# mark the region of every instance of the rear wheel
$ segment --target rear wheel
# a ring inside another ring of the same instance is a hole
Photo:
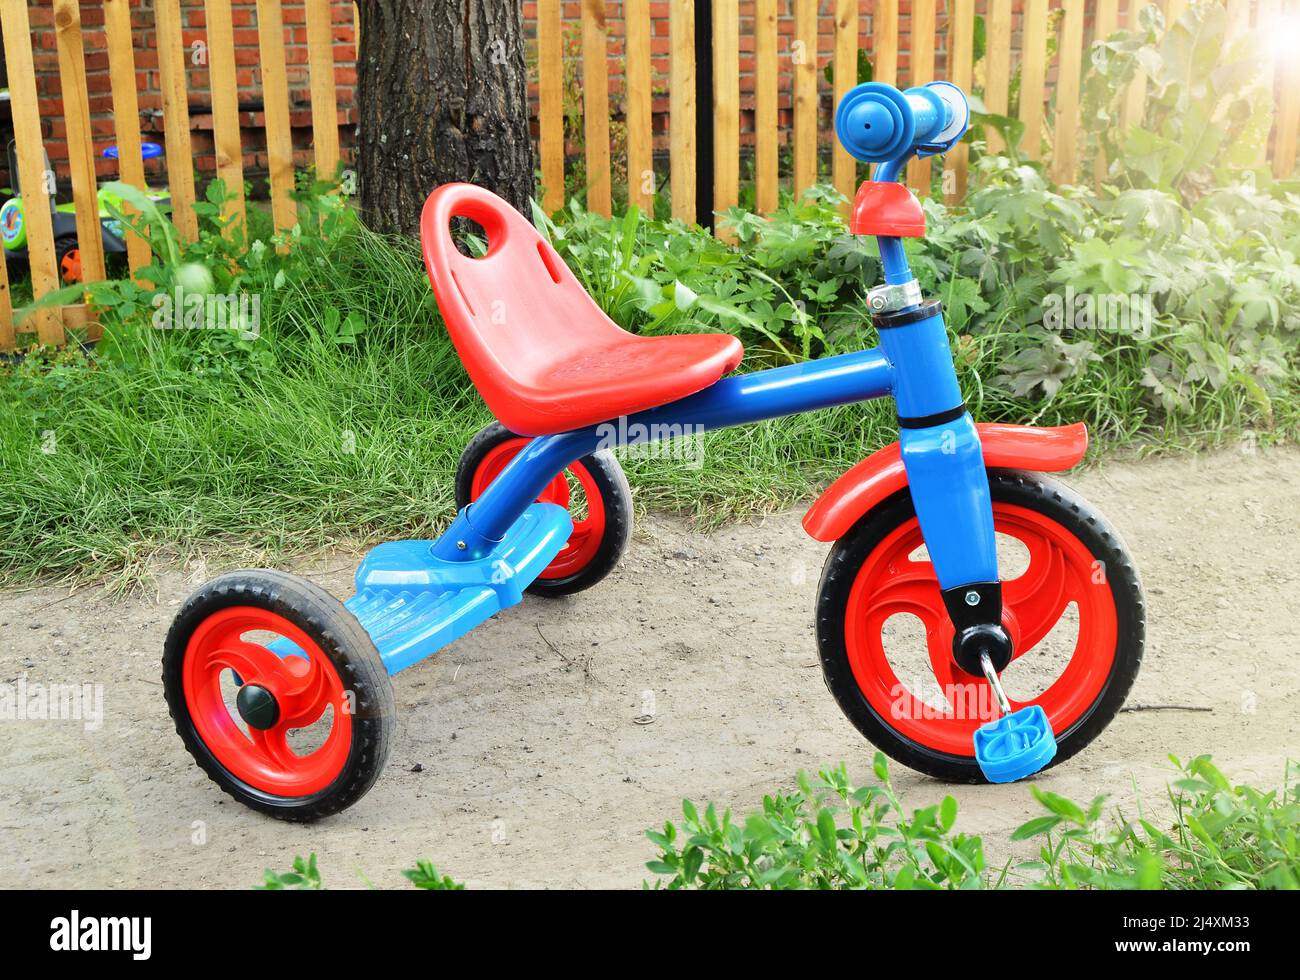
[[[274,571],[242,571],[225,574],[203,586],[185,602],[167,636],[162,664],[164,691],[177,731],[196,762],[225,792],[253,809],[287,820],[311,820],[341,811],[359,800],[375,782],[385,763],[395,719],[395,706],[388,674],[369,636],[337,599],[305,580]]]
[[[527,592],[543,596],[567,595],[588,589],[608,575],[620,560],[630,540],[632,525],[632,505],[630,489],[619,463],[608,450],[600,450],[573,463],[547,486],[537,501],[556,504],[568,510],[575,526],[565,547],[528,587]],[[458,510],[476,499],[530,440],[515,434],[495,421],[478,432],[465,449],[458,464],[455,479],[455,497]]]
[[[864,736],[896,760],[939,779],[969,782],[985,781],[972,750],[974,729],[997,714],[986,681],[963,672],[951,657],[953,633],[908,491],[903,489],[867,514],[831,551],[822,576],[817,613],[818,642],[826,683],[843,711]],[[1063,484],[1034,473],[989,471],[1004,597],[1004,622],[1016,651],[1002,678],[1014,710],[1033,703],[1043,707],[1057,736],[1057,764],[1081,750],[1113,720],[1134,681],[1142,659],[1145,622],[1144,598],[1134,565],[1116,531],[1084,500]]]

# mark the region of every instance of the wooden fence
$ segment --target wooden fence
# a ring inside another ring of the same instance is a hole
[[[745,6],[752,24],[754,132],[754,183],[759,211],[775,208],[779,183],[778,87],[785,68],[792,82],[791,182],[801,190],[819,178],[819,143],[829,142],[818,79],[826,64],[818,57],[818,16],[833,13],[832,85],[835,101],[856,82],[857,49],[869,23],[875,79],[898,84],[935,78],[934,50],[945,49],[946,77],[967,89],[972,85],[976,0],[945,0],[947,36],[937,36],[939,0],[911,0],[909,77],[899,67],[899,0],[793,0],[794,34],[783,38],[778,31],[778,0],[753,0]],[[1017,54],[1021,119],[1034,137],[1044,131],[1049,76],[1054,79],[1053,172],[1062,178],[1077,173],[1080,81],[1087,52],[1086,14],[1091,14],[1092,37],[1130,23],[1145,1],[1053,0],[1062,12],[1055,58],[1048,58],[1049,0],[1024,0],[1018,51],[1013,48],[1013,0],[981,0],[987,39],[983,71],[984,101],[991,112],[1006,113]],[[736,205],[740,190],[740,0],[713,0],[713,105],[696,106],[695,2],[670,0],[669,176],[673,214],[693,220],[696,206],[696,113],[711,112],[714,126],[712,195],[715,211]],[[41,143],[30,135],[41,133],[27,0],[0,0],[0,10],[18,151],[18,170],[25,201],[33,294],[37,299],[59,286]],[[53,8],[71,175],[84,277],[104,277],[79,0],[30,0]],[[179,0],[154,0],[169,189],[176,225],[187,240],[196,235],[195,190]],[[652,131],[651,10],[648,0],[624,0],[624,78],[628,199],[646,209],[663,174],[655,174]],[[606,215],[612,210],[609,84],[610,43],[604,0],[582,0],[580,11],[587,206]],[[272,217],[277,228],[291,227],[295,217],[284,34],[279,0],[256,0]],[[238,221],[244,212],[241,134],[230,0],[203,0],[218,174],[231,190],[226,216]],[[563,15],[561,0],[537,0],[538,131],[544,202],[549,210],[562,205],[565,173]],[[121,179],[144,188],[130,0],[102,0]],[[316,168],[334,174],[340,155],[329,0],[305,0]],[[1294,58],[1276,68],[1284,73],[1273,143],[1273,172],[1287,175],[1295,168],[1300,102],[1300,73]],[[20,326],[44,343],[62,344],[66,327],[84,327],[94,337],[84,306],[42,309]],[[1285,11],[1300,16],[1299,0],[1224,0],[1237,31],[1271,23]],[[0,349],[13,349],[16,338],[6,269],[0,261]],[[856,163],[835,146],[828,175],[842,194],[853,195]],[[967,147],[959,145],[946,159],[954,199],[966,190]],[[149,261],[148,244],[128,234],[128,261],[133,272]],[[907,180],[919,190],[930,187],[929,160],[911,166]],[[1133,84],[1126,122],[1141,120],[1143,82]],[[1168,17],[1182,13],[1187,0],[1162,0]],[[1041,139],[1028,138],[1027,153],[1037,157]]]
[[[3,34],[17,153],[18,177],[23,194],[33,295],[38,299],[60,285],[46,180],[41,129],[27,0],[0,0],[0,30]],[[52,4],[78,242],[85,282],[104,278],[104,257],[99,229],[97,192],[79,0],[32,0],[33,7]],[[175,222],[182,237],[191,241],[198,234],[186,71],[192,53],[182,45],[181,0],[154,0],[153,7],[162,95],[168,187]],[[280,0],[256,0],[272,217],[277,231],[295,224],[294,173],[284,35]],[[229,190],[225,217],[242,221],[246,209],[231,0],[203,0],[206,23],[206,65],[210,82],[217,174]],[[130,0],[102,0],[116,143],[119,149],[120,180],[145,188]],[[339,146],[330,0],[305,0],[315,165],[319,173],[334,174],[338,168]],[[66,327],[85,328],[93,340],[98,329],[82,305],[41,308],[19,329],[34,332],[41,343],[63,344]],[[7,268],[0,261],[0,350],[14,348],[16,337]],[[127,233],[128,264],[133,273],[150,261],[149,245],[137,235]]]
[[[803,189],[827,177],[844,196],[852,198],[858,175],[857,163],[835,143],[828,172],[819,172],[819,148],[832,144],[829,109],[856,83],[858,46],[869,40],[875,80],[906,86],[945,77],[969,92],[974,78],[976,0],[911,0],[909,14],[901,15],[899,0],[712,0],[713,210],[734,207],[739,197],[741,90],[739,22],[753,25],[743,51],[752,53],[754,68],[746,94],[752,100],[755,201],[759,212],[775,208],[782,179],[778,169],[783,135],[777,120],[779,80],[791,78],[793,121],[789,142],[792,188]],[[1171,23],[1186,9],[1187,0],[1015,0],[980,0],[977,9],[986,29],[981,86],[988,111],[1006,115],[1016,69],[1019,73],[1019,117],[1025,128],[1024,152],[1038,160],[1045,135],[1050,136],[1052,176],[1073,181],[1078,171],[1081,85],[1091,42],[1134,23],[1142,7],[1156,3]],[[696,4],[690,0],[669,0],[669,173],[673,216],[686,220],[696,218],[696,113],[710,109],[696,106]],[[646,210],[657,182],[652,155],[651,108],[654,87],[650,61],[652,23],[645,0],[623,0],[622,9],[624,116],[627,128],[628,201]],[[581,6],[581,67],[587,208],[608,215],[611,209],[608,122],[612,106],[606,76],[610,46],[604,0],[583,0]],[[564,108],[561,104],[563,9],[575,6],[556,0],[538,0],[541,173],[545,206],[552,211],[563,204],[565,156]],[[1300,108],[1300,71],[1294,58],[1277,66],[1279,97],[1271,163],[1277,176],[1295,169]],[[1223,0],[1235,33],[1270,26],[1286,13],[1300,20],[1300,0]],[[945,159],[947,197],[959,201],[967,186],[968,146],[958,145]],[[819,97],[819,81],[828,60],[818,56],[822,17],[833,15],[830,102]],[[919,160],[908,167],[907,182],[920,193],[929,193],[932,160]],[[1145,87],[1141,79],[1132,86],[1124,122],[1131,126],[1142,120]],[[904,23],[910,34],[907,71],[900,68],[900,27]],[[778,32],[778,11],[792,12],[793,33]],[[1054,55],[1049,52],[1049,17],[1059,16]],[[936,50],[945,51],[943,71],[936,71]],[[1019,14],[1019,31],[1013,30],[1013,11]]]

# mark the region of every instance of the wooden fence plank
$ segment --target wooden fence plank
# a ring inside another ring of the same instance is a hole
[[[70,175],[72,184],[82,281],[87,282],[105,279],[105,264],[98,210],[96,164],[91,129],[80,8],[78,0],[54,0],[54,17],[60,72],[60,83],[67,139]]]
[[[142,190],[147,190],[141,147],[141,137],[129,0],[104,0],[105,31],[108,55],[116,143],[118,151],[118,178]],[[147,239],[128,230],[125,235],[129,267],[133,275],[152,261],[152,252]],[[123,209],[129,212],[135,210],[125,205]]]
[[[317,175],[321,179],[334,180],[338,174],[340,155],[337,97],[333,45],[332,7],[331,0],[305,0],[314,152]]]
[[[1097,0],[1095,14],[1093,41],[1103,41],[1118,29],[1119,19],[1118,0]],[[1106,177],[1108,164],[1104,151],[1099,147],[1094,160],[1093,178],[1095,187],[1100,188]]]
[[[1056,110],[1052,172],[1056,181],[1064,184],[1075,183],[1078,175],[1078,155],[1079,105],[1083,43],[1084,0],[1062,0],[1064,15],[1058,47],[1059,58],[1056,86]]]
[[[967,93],[971,92],[973,77],[975,0],[953,0],[951,8],[953,20],[950,31],[951,47],[948,76],[951,81]],[[964,141],[955,146],[945,157],[945,168],[952,171],[951,178],[945,173],[944,187],[947,200],[956,203],[966,195],[968,176],[969,143]]]
[[[1262,33],[1262,55],[1257,78],[1263,94],[1277,98],[1277,86],[1281,72],[1276,45],[1270,42],[1282,12],[1282,0],[1256,0],[1254,15],[1255,30]],[[1275,157],[1271,160],[1269,154],[1273,142],[1272,137],[1276,132],[1278,118],[1275,105],[1273,128],[1269,136],[1257,149],[1256,166],[1270,168],[1275,165]]]
[[[912,7],[909,86],[917,86],[934,80],[936,37],[936,0],[913,0]],[[919,195],[929,194],[931,183],[931,160],[927,158],[922,160],[912,159],[907,168],[908,183]]]
[[[1036,160],[1041,158],[1044,103],[1044,89],[1046,73],[1047,17],[1047,0],[1026,0],[1023,20],[1019,117],[1024,124],[1024,150],[1027,156]]]
[[[1146,75],[1139,71],[1130,83],[1125,98],[1121,116],[1121,128],[1125,131],[1134,126],[1140,126],[1144,120],[1147,83]],[[1148,0],[1129,0],[1128,17],[1126,25],[1129,30],[1138,30],[1140,10],[1149,5]]]
[[[626,83],[627,171],[629,203],[646,213],[653,213],[655,185],[653,156],[652,107],[652,69],[650,45],[651,25],[648,0],[625,0],[624,7],[626,47],[625,79]]]
[[[181,29],[180,0],[155,0],[155,19],[163,106],[168,187],[172,210],[172,219],[184,241],[197,240],[197,217],[193,210],[195,190],[192,143],[190,133],[186,71],[186,56]]]
[[[548,214],[552,214],[564,206],[565,190],[564,178],[565,158],[563,104],[563,69],[561,6],[560,0],[539,0],[537,25],[539,76],[539,138],[543,191],[543,207]]]
[[[694,18],[694,0],[671,0],[670,13],[670,169],[672,217],[692,223],[696,221],[696,157],[695,130],[696,124]]]
[[[899,39],[899,9],[898,0],[877,0],[873,16],[873,34],[872,55],[874,80],[891,85],[897,84],[898,47]]]
[[[1280,95],[1276,109],[1276,132],[1273,150],[1273,172],[1276,177],[1289,177],[1295,169],[1297,157],[1297,137],[1300,130],[1300,64],[1293,50],[1288,57],[1280,58]],[[1291,0],[1286,13],[1293,18],[1300,18],[1300,1]]]
[[[794,90],[793,103],[793,193],[796,198],[817,182],[818,74],[818,13],[816,0],[794,0],[794,31],[791,43],[791,55]]]
[[[286,69],[283,25],[280,0],[257,0],[259,52],[261,68],[271,202],[274,227],[278,230],[290,230],[297,222],[296,205],[291,196],[294,189],[294,171],[292,137],[290,126],[288,85]]]
[[[990,113],[1007,116],[1009,108],[1009,95],[1011,72],[1012,28],[1012,0],[989,0],[990,6],[987,24],[985,61],[986,65],[985,104]],[[996,153],[1005,149],[1004,141],[996,131],[989,128],[985,135],[989,151]]]
[[[10,89],[14,131],[25,136],[17,145],[18,174],[24,205],[24,214],[27,230],[30,271],[34,298],[39,299],[59,286],[49,196],[51,188],[45,167],[28,12],[26,0],[0,0],[0,31],[3,35],[7,75]],[[33,315],[40,343],[56,345],[62,343],[65,335],[57,309],[46,308]]]
[[[737,205],[739,197],[739,120],[740,104],[739,75],[739,0],[713,0],[713,49],[714,141],[713,210],[719,214]],[[731,237],[720,231],[720,237]]]
[[[834,25],[833,100],[832,106],[837,107],[843,97],[857,82],[859,16],[857,0],[836,0]],[[832,181],[837,190],[848,199],[843,206],[844,213],[849,213],[856,190],[857,161],[841,147],[838,139],[832,139]]]
[[[776,209],[779,199],[778,63],[777,58],[777,0],[755,0],[755,156],[756,206],[759,213],[767,213]]]
[[[1093,40],[1098,41],[1104,40],[1118,29],[1119,20],[1118,5],[1118,0],[1096,0]]]
[[[606,216],[611,215],[608,60],[605,0],[583,0],[581,11],[582,41],[582,74],[585,156],[587,176],[587,210]]]
[[[1228,22],[1228,36],[1234,39],[1241,36],[1249,30],[1251,0],[1226,0],[1226,6]]]
[[[229,222],[243,224],[245,208],[241,137],[238,115],[236,72],[233,39],[231,0],[205,0],[207,31],[207,49],[211,94],[217,177],[223,181],[226,191],[225,217]],[[317,72],[312,71],[312,109],[314,123],[318,112],[315,81]],[[317,166],[320,171],[321,160],[320,133],[317,132]],[[308,17],[312,17],[310,5],[316,0],[308,0]]]

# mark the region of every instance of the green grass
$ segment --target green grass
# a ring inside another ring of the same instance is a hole
[[[0,578],[82,580],[114,575],[136,582],[157,559],[202,556],[217,564],[267,563],[338,542],[435,535],[453,515],[452,474],[462,446],[489,418],[444,333],[416,247],[357,230],[279,290],[263,290],[262,337],[251,347],[269,362],[204,335],[138,329],[94,354],[34,355],[0,372]],[[896,438],[891,406],[882,402],[815,413],[706,435],[699,468],[670,459],[625,459],[639,506],[685,513],[708,525],[804,501],[863,456]],[[1124,363],[1122,353],[1068,383],[1045,405],[1018,401],[981,386],[1004,339],[995,330],[963,341],[958,362],[976,417],[1050,424],[1086,419],[1107,446],[1190,447],[1230,437],[1250,409],[1243,394],[1229,387],[1204,396],[1191,416],[1156,420],[1140,396],[1140,362]],[[355,344],[338,343],[321,326],[331,307],[366,324]],[[1277,401],[1277,431],[1294,431],[1295,401]]]

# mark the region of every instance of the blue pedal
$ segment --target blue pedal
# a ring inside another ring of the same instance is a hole
[[[433,541],[407,540],[386,543],[371,549],[356,572],[356,594],[345,604],[371,637],[390,675],[419,661],[473,629],[494,614],[520,601],[524,590],[563,548],[572,532],[572,521],[566,509],[553,504],[532,504],[490,554],[473,561],[455,562],[433,557]],[[267,646],[280,657],[302,655],[297,645],[282,637]]]
[[[1057,749],[1055,737],[1045,712],[1039,705],[1029,705],[981,726],[974,732],[974,748],[977,761],[986,778],[993,783],[1005,783],[1018,780],[1042,770],[1055,756]]]

